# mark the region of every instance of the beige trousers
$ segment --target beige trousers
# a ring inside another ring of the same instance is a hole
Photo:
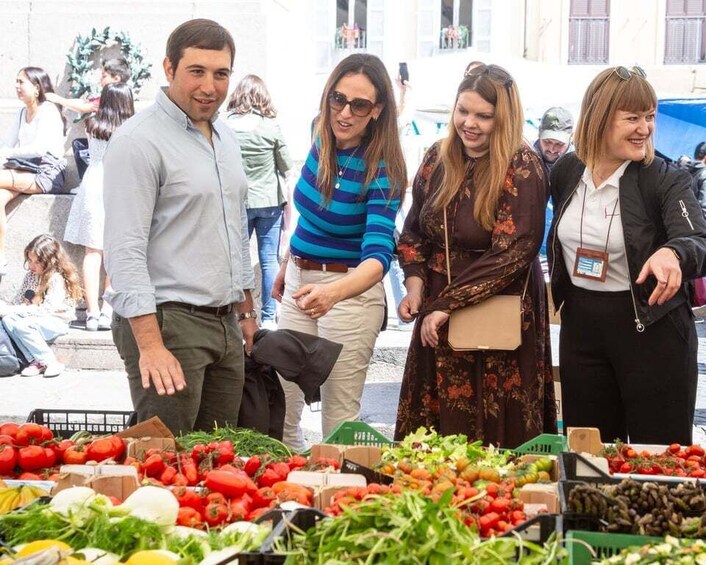
[[[303,270],[290,261],[287,266],[285,281],[285,290],[281,306],[278,329],[294,330],[322,337],[344,345],[341,353],[330,375],[321,388],[322,406],[322,432],[324,440],[340,422],[359,419],[360,405],[368,368],[376,340],[382,324],[384,313],[384,288],[382,282],[376,283],[372,288],[358,296],[339,302],[323,317],[313,320],[299,309],[291,295],[306,284],[326,284],[342,278],[345,274],[319,271]],[[292,449],[302,451],[307,448],[300,425],[302,412],[305,404],[303,394],[297,384],[280,379],[286,395],[286,410],[283,441]]]

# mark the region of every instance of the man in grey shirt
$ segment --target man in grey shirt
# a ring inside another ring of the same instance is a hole
[[[113,336],[127,370],[132,399],[140,421],[158,415],[175,434],[237,423],[244,379],[243,339],[248,353],[257,327],[250,290],[255,286],[250,262],[245,201],[247,189],[237,138],[230,128],[217,118],[217,112],[227,93],[236,48],[229,32],[212,20],[195,19],[178,26],[169,37],[164,67],[169,86],[158,94],[155,104],[126,122],[112,137],[104,159],[104,194],[106,221],[104,249],[106,268],[113,285],[106,297],[114,309]]]

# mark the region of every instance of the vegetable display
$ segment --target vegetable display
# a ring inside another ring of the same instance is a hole
[[[250,525],[242,531],[231,530],[221,536],[212,531],[208,535],[197,530],[179,531],[175,530],[178,508],[176,500],[168,490],[148,486],[137,489],[122,505],[114,506],[109,499],[86,487],[75,487],[62,490],[47,504],[35,503],[15,512],[0,516],[0,537],[7,546],[15,546],[43,539],[60,540],[76,551],[86,548],[95,548],[114,554],[123,560],[140,551],[169,548],[180,557],[191,557],[198,563],[213,551],[236,545],[239,551],[258,549],[269,531],[267,527]]]
[[[566,554],[555,536],[543,546],[516,538],[494,538],[483,540],[463,523],[458,511],[450,505],[452,493],[447,491],[436,501],[413,491],[404,491],[398,494],[372,495],[355,507],[344,506],[340,516],[319,521],[314,528],[293,535],[289,542],[279,539],[275,546],[276,551],[287,555],[286,564],[330,564],[335,563],[418,564],[445,565],[451,563],[476,564],[503,564],[511,562],[528,564],[553,563]]]
[[[226,440],[231,442],[236,452],[241,456],[245,457],[258,454],[268,454],[273,457],[288,457],[292,455],[289,449],[279,441],[256,431],[244,428],[234,428],[225,425],[208,432],[197,431],[177,437],[178,444],[186,448],[191,448],[198,444],[207,444],[213,441],[217,442]]]
[[[616,474],[664,475],[669,476],[697,478],[706,478],[706,461],[704,448],[698,445],[683,446],[675,442],[658,453],[651,453],[645,450],[639,450],[618,440],[614,445],[605,448],[599,455],[607,459],[611,473]]]
[[[604,559],[600,563],[606,565],[632,565],[637,563],[646,565],[653,564],[692,565],[701,565],[706,562],[706,543],[702,540],[681,540],[667,535],[663,543],[645,545],[641,547],[628,548],[623,550],[617,555]]]
[[[599,519],[603,531],[615,533],[624,533],[657,536],[670,535],[689,538],[706,537],[706,498],[700,484],[691,482],[680,483],[673,485],[659,484],[626,479],[617,484],[612,484],[595,487],[585,484],[575,484],[568,495],[568,511],[594,516]]]

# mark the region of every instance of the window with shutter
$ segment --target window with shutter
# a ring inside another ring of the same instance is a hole
[[[609,42],[609,0],[571,0],[569,20],[569,64],[608,64]]]
[[[696,64],[706,62],[706,0],[668,0],[666,8],[665,33],[665,45],[664,64]]]

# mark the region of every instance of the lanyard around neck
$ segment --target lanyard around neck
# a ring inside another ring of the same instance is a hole
[[[579,248],[583,248],[583,225],[585,206],[586,197],[587,191],[587,183],[584,182],[584,191],[583,195],[580,219],[580,239]],[[610,233],[614,216],[619,202],[619,195],[618,195],[611,214],[608,228],[604,250],[604,253],[607,253],[609,238]]]

